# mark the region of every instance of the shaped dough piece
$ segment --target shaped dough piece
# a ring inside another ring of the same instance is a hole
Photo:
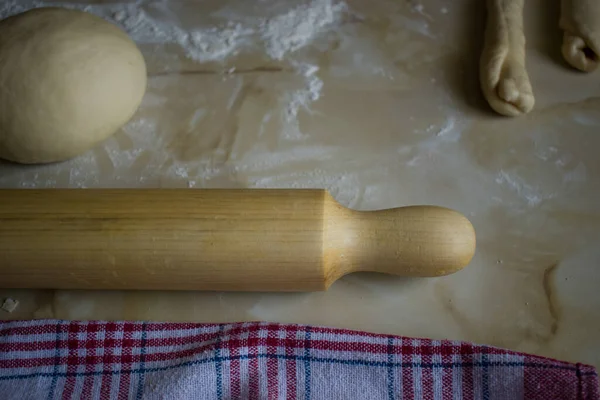
[[[533,109],[535,101],[532,89],[525,65],[525,38],[523,30],[523,0],[487,0],[487,9],[488,13],[486,25],[484,48],[480,62],[480,82],[484,96],[495,111],[505,116],[516,116],[527,113]]]
[[[585,72],[590,72],[597,68],[600,61],[600,0],[561,0],[561,15],[559,25],[564,32],[563,38],[562,53],[566,61],[573,67]]]

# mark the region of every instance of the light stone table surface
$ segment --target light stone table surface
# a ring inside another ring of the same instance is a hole
[[[511,120],[490,112],[479,91],[477,67],[484,19],[483,0],[382,0],[337,2],[330,10],[326,1],[314,0],[310,11],[302,8],[307,2],[280,0],[256,1],[220,1],[75,4],[125,25],[142,49],[149,67],[149,87],[142,106],[129,124],[105,143],[71,162],[44,166],[0,165],[0,188],[194,187],[198,188],[327,188],[341,204],[363,210],[429,203],[458,209],[472,220],[478,235],[478,251],[470,266],[453,276],[431,279],[410,279],[373,274],[352,274],[335,283],[327,293],[102,292],[34,290],[0,290],[0,297],[17,299],[21,304],[13,313],[0,312],[0,318],[123,319],[213,322],[255,320],[316,324],[401,335],[465,340],[600,366],[600,72],[586,75],[570,70],[561,59],[557,1],[533,0],[526,1],[527,64],[538,102],[532,114]],[[31,4],[0,2],[0,13],[13,13]],[[289,30],[304,20],[315,22],[318,29]],[[298,34],[287,41],[285,34]]]

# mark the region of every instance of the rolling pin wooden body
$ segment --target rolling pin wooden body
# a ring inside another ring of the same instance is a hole
[[[475,235],[471,223],[458,212],[438,207],[419,206],[377,211],[358,212],[342,207],[325,190],[102,190],[0,190],[0,288],[210,290],[273,291],[308,291],[325,290],[340,277],[353,271],[372,271],[409,276],[438,276],[454,272],[469,264],[475,249]]]

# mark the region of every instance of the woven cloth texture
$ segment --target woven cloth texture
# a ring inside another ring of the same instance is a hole
[[[335,399],[545,399],[599,399],[598,375],[594,368],[583,364],[574,364],[487,346],[455,341],[419,339],[313,326],[256,322],[224,324],[37,320],[0,322],[0,399]]]

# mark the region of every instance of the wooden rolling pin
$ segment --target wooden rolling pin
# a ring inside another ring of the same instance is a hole
[[[469,263],[475,251],[475,235],[472,225],[463,215],[449,209],[427,206],[417,206],[378,211],[358,212],[342,207],[325,190],[102,190],[0,190],[0,288],[211,290],[270,291],[308,291],[325,290],[341,276],[356,271],[374,271],[399,275],[427,277],[453,273]]]

